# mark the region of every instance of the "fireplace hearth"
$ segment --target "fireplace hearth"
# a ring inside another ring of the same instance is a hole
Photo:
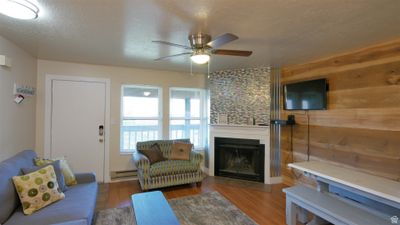
[[[223,138],[215,137],[215,141],[214,145],[215,151],[215,176],[221,176],[235,178],[260,182],[264,182],[264,151],[265,147],[264,144],[260,144],[259,140],[248,139],[230,138]]]

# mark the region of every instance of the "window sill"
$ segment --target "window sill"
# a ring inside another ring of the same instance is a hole
[[[120,155],[131,155],[135,153],[137,151],[134,151],[130,152],[120,152]]]

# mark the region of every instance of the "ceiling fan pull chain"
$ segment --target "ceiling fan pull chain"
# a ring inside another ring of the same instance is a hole
[[[190,59],[190,73],[192,77],[193,75],[192,62]]]
[[[208,70],[207,77],[209,80],[210,76],[210,60],[208,63]]]

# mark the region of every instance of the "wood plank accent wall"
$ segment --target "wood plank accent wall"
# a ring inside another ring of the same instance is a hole
[[[328,101],[328,111],[309,111],[310,127],[310,160],[326,161],[357,170],[395,180],[400,181],[400,40],[395,40],[355,51],[299,65],[290,66],[282,68],[282,84],[321,78],[327,78],[329,84]],[[286,111],[282,110],[282,118],[286,118],[290,113],[295,115],[297,124],[293,128],[292,139],[290,127],[282,127],[282,175],[285,184],[292,185],[299,182],[306,183],[312,182],[297,172],[288,169],[287,164],[294,161],[305,161],[307,157],[307,114],[303,111]]]

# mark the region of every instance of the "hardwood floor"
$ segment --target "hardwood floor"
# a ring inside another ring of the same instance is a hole
[[[255,188],[235,185],[223,182],[217,182],[211,177],[207,177],[203,182],[201,187],[197,187],[195,184],[185,185],[174,187],[161,189],[167,199],[169,199],[215,191],[217,191],[230,201],[260,225],[281,225],[285,224],[285,196],[281,189],[287,186],[281,184],[272,185],[268,192],[269,187],[264,190],[259,188]],[[139,193],[141,191],[138,181],[128,181],[124,182],[105,184],[101,186],[99,199],[103,198],[103,203],[105,208],[110,208],[130,206],[130,198],[132,194]]]

